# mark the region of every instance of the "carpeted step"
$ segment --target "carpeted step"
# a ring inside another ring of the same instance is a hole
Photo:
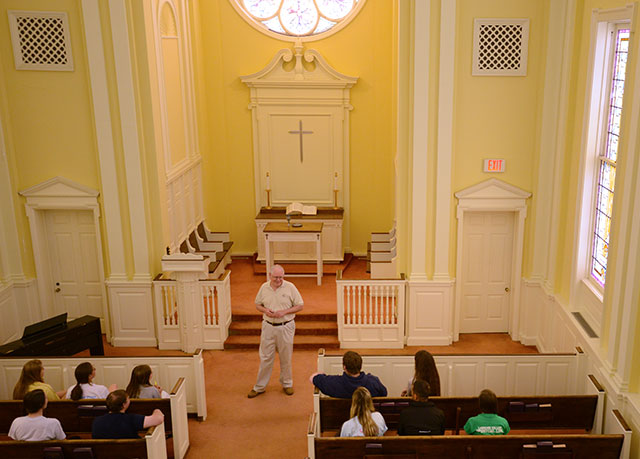
[[[299,335],[296,333],[294,340],[294,350],[326,348],[324,349],[339,349],[339,343],[336,335]],[[260,335],[232,335],[224,342],[224,349],[258,349],[260,342]]]
[[[338,332],[337,323],[334,321],[320,321],[300,320],[296,319],[296,335],[332,335],[337,336]],[[254,321],[236,321],[232,322],[229,328],[229,335],[260,335],[262,323],[261,321],[256,320]]]
[[[337,314],[316,314],[312,313],[306,314],[302,313],[298,313],[295,317],[296,323],[304,321],[324,321],[337,322]],[[262,314],[257,313],[245,314],[232,314],[232,322],[249,321],[262,321]]]

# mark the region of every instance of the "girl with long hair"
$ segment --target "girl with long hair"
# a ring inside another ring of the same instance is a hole
[[[126,390],[126,391],[130,398],[165,398],[163,396],[162,390],[159,386],[151,384],[152,371],[149,365],[137,365],[132,371],[131,378]]]
[[[74,372],[77,384],[68,388],[65,398],[73,400],[88,399],[106,399],[109,393],[116,389],[116,385],[112,384],[109,388],[103,385],[95,384],[92,382],[96,374],[96,368],[89,362],[83,362],[77,366]]]
[[[359,387],[354,392],[352,396],[352,403],[350,411],[351,419],[343,423],[340,435],[342,437],[367,436],[382,436],[388,430],[384,418],[380,413],[375,411],[370,393],[365,387]]]
[[[412,396],[411,388],[416,380],[421,380],[425,381],[429,384],[430,390],[429,396],[440,396],[441,394],[439,374],[433,357],[427,350],[421,350],[416,353],[414,358],[415,362],[415,370],[413,378],[409,380],[407,389],[402,392],[401,396]]]
[[[22,400],[25,394],[36,389],[42,389],[49,401],[58,400],[65,394],[64,390],[56,392],[50,385],[44,382],[44,368],[41,360],[33,359],[24,364],[20,377],[14,388],[13,395],[13,400]]]

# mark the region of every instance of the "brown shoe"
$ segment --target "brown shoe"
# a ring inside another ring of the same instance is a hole
[[[294,394],[294,390],[293,387],[284,387],[283,389],[286,395],[292,395]]]
[[[252,389],[248,394],[247,397],[251,399],[252,398],[254,398],[263,393],[264,393],[264,391],[260,392],[258,392]]]

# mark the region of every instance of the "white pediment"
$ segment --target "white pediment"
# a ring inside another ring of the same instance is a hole
[[[94,198],[100,195],[98,191],[85,186],[64,177],[56,176],[46,181],[28,188],[19,192],[20,195],[29,198],[59,197],[72,198],[85,198],[90,197]]]
[[[525,191],[515,186],[494,178],[492,178],[472,186],[455,193],[455,196],[460,199],[526,199],[531,196],[531,193]]]
[[[278,51],[268,65],[256,73],[240,77],[241,81],[252,88],[301,87],[312,86],[317,89],[324,87],[337,88],[351,88],[359,78],[345,75],[332,68],[316,50],[311,49],[303,50],[302,44],[298,42],[293,49],[282,49]]]

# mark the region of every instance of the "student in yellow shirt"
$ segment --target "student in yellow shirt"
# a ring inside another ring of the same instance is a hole
[[[36,359],[27,362],[23,367],[20,377],[14,388],[13,395],[13,400],[22,400],[25,394],[33,390],[41,388],[49,401],[59,400],[65,395],[66,391],[62,390],[57,392],[48,384],[44,383],[44,368],[42,362]]]

